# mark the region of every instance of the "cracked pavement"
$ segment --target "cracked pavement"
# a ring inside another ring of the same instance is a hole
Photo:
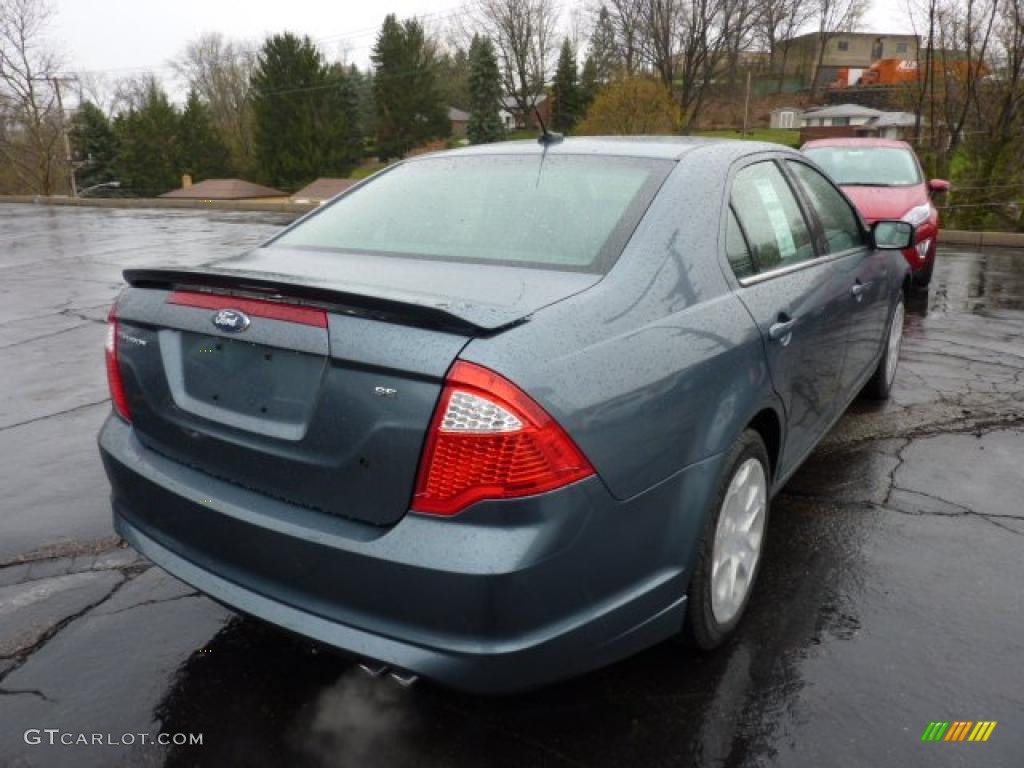
[[[941,249],[932,290],[912,296],[894,395],[886,405],[857,401],[773,504],[766,561],[751,608],[736,640],[716,653],[700,654],[670,642],[593,674],[532,693],[494,700],[460,695],[424,683],[408,690],[361,674],[349,658],[223,609],[120,545],[111,528],[106,486],[94,439],[108,408],[102,359],[103,323],[123,268],[157,262],[182,266],[241,251],[272,234],[287,217],[247,213],[117,210],[3,204],[0,208],[0,594],[0,766],[223,765],[670,766],[1020,766],[1024,736],[1024,252]],[[26,745],[22,734],[29,728],[112,734],[202,733],[202,748],[135,744],[71,746]],[[921,744],[920,733],[934,719],[997,720],[999,724],[985,744]]]

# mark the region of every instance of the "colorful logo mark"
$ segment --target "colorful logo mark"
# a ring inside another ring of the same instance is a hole
[[[987,741],[991,735],[997,723],[996,721],[931,721],[920,738],[922,742],[952,741],[959,742],[965,741],[978,742]]]

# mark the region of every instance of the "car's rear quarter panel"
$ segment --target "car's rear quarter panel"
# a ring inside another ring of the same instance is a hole
[[[724,279],[718,256],[724,180],[736,149],[700,148],[671,173],[618,262],[600,284],[584,293],[536,313],[529,323],[492,338],[472,340],[461,356],[502,372],[536,398],[571,433],[615,498],[627,499],[665,480],[686,466],[726,450],[760,408],[775,406],[758,329]]]

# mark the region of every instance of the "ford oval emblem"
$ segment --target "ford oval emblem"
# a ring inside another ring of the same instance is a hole
[[[241,311],[230,309],[221,309],[213,316],[212,321],[217,328],[225,332],[236,333],[244,331],[249,327],[251,322],[249,317]]]

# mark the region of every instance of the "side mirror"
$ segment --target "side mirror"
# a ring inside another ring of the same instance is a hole
[[[875,248],[881,250],[899,250],[912,247],[914,243],[914,227],[909,222],[896,220],[888,221],[877,221],[872,228],[872,232]]]
[[[931,179],[928,183],[928,187],[931,195],[933,196],[938,194],[948,192],[952,186],[949,181],[941,179]]]

